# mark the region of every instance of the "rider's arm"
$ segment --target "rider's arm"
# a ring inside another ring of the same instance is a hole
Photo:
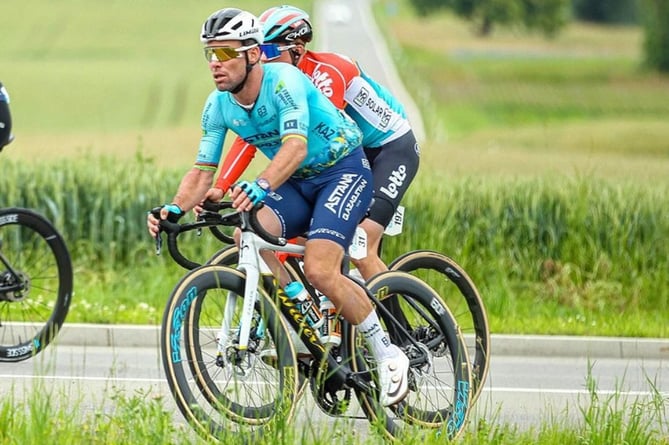
[[[171,203],[179,206],[184,213],[192,209],[201,202],[203,198],[211,186],[214,177],[215,171],[208,169],[202,169],[195,166],[185,174]]]
[[[296,134],[287,134],[282,139],[282,143],[281,147],[266,169],[261,172],[257,177],[267,180],[269,184],[270,190],[274,190],[282,184],[294,173],[305,158],[307,154],[307,141],[304,136]]]
[[[223,161],[215,187],[225,192],[237,181],[246,169],[254,157],[257,149],[253,146],[247,143],[239,137],[236,137],[233,143]]]
[[[203,111],[202,120],[202,134],[195,163],[192,169],[185,174],[171,203],[178,205],[184,213],[189,211],[201,202],[206,195],[213,182],[214,176],[220,161],[227,129],[216,91],[208,97]]]

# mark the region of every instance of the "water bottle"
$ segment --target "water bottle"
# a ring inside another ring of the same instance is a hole
[[[326,345],[339,346],[341,342],[341,326],[337,312],[337,311],[333,303],[325,296],[321,294],[320,301],[320,309],[323,315],[325,321],[319,329],[321,343]]]
[[[286,295],[295,302],[296,306],[304,317],[308,325],[316,330],[324,324],[324,318],[319,308],[301,282],[297,281],[293,281],[284,288]]]

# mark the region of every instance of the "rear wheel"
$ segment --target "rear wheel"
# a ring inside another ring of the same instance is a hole
[[[473,401],[477,400],[489,370],[490,346],[490,332],[484,303],[474,283],[464,270],[454,260],[437,252],[426,250],[417,250],[402,255],[393,261],[388,267],[392,270],[398,270],[407,272],[419,278],[435,290],[449,308],[466,339],[472,372],[472,395]]]
[[[409,395],[396,406],[382,407],[377,398],[361,391],[357,394],[362,408],[372,423],[379,426],[386,434],[400,441],[406,435],[424,434],[426,439],[431,435],[442,435],[450,440],[456,437],[465,426],[470,402],[470,370],[466,344],[458,329],[453,317],[438,295],[420,280],[403,272],[387,271],[374,277],[366,284],[370,291],[380,300],[393,296],[397,297],[410,327],[403,336],[403,341],[399,345],[412,362],[409,373]],[[349,347],[355,359],[352,363],[354,370],[361,372],[374,369],[375,364],[360,335],[355,335],[355,329],[351,326],[352,332],[345,336],[350,342]],[[387,331],[393,320],[383,313],[379,313]],[[426,332],[429,334],[416,336],[415,332]]]

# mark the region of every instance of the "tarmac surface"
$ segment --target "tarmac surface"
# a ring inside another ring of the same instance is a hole
[[[494,334],[491,337],[491,355],[516,356],[577,357],[637,359],[641,358],[650,359],[669,360],[669,339],[656,338],[592,337],[586,336],[516,335]],[[133,325],[78,324],[66,322],[56,340],[60,345],[119,347],[158,347],[160,340],[160,326]]]

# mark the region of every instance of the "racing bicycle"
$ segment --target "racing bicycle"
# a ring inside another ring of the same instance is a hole
[[[455,260],[439,252],[431,250],[414,250],[402,254],[388,264],[389,269],[407,272],[419,278],[435,290],[446,304],[454,316],[465,338],[471,363],[472,385],[472,403],[477,400],[488,374],[490,362],[490,333],[486,309],[482,298],[473,280]],[[230,228],[219,224],[217,216],[210,211],[199,216],[197,221],[179,224],[168,234],[167,241],[170,254],[179,265],[188,270],[194,269],[204,263],[230,265],[237,265],[237,252]],[[203,245],[202,240],[196,240],[205,229],[209,229],[216,239],[226,245],[214,254],[195,251]],[[401,205],[385,232],[386,236],[396,236],[402,233],[405,213]],[[301,255],[288,256],[284,255],[286,267],[291,271],[302,270]],[[221,203],[219,210],[231,209],[229,203]],[[299,279],[299,275],[294,271],[291,275]],[[198,259],[208,257],[205,262]]]
[[[241,227],[241,250],[235,253],[236,267],[210,264],[193,268],[179,282],[168,299],[162,323],[161,342],[163,364],[170,389],[181,412],[199,433],[219,440],[240,430],[259,436],[292,418],[298,401],[308,385],[319,408],[330,416],[345,416],[349,413],[351,393],[355,394],[364,416],[386,436],[398,439],[417,428],[427,434],[440,434],[452,440],[464,428],[470,403],[471,379],[467,347],[448,308],[434,291],[419,279],[403,272],[389,271],[378,275],[364,285],[353,279],[371,299],[386,327],[394,326],[402,335],[399,345],[410,359],[409,396],[397,405],[384,408],[379,402],[374,361],[355,328],[340,317],[342,339],[338,346],[324,346],[292,300],[288,298],[258,252],[267,249],[301,256],[304,248],[268,234],[258,225],[254,209],[250,212],[235,212],[224,215],[212,211],[205,219],[217,219],[217,225]],[[404,328],[379,302],[391,295],[399,296],[404,314],[411,323],[411,330]],[[179,230],[180,224],[161,221],[161,229],[171,234]],[[173,246],[174,236],[169,235],[168,246]]]

